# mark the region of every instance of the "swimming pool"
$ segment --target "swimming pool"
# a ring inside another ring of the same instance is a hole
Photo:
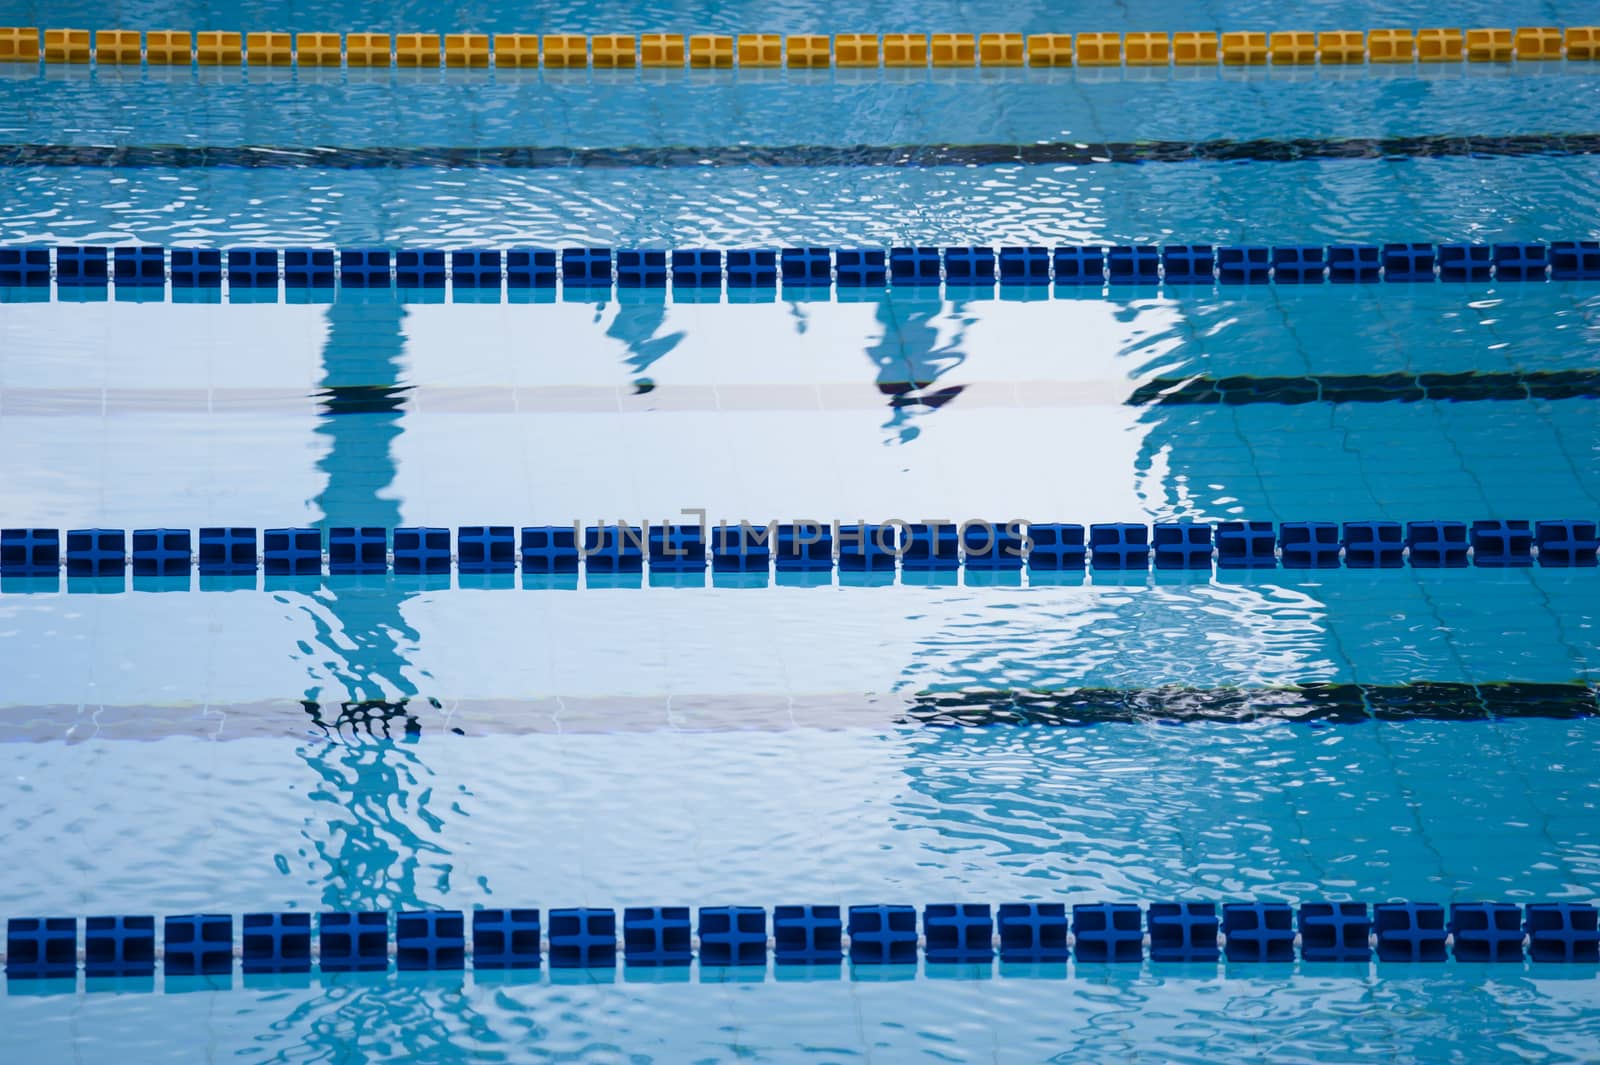
[[[1511,565],[1426,566],[1416,545],[1400,566],[1293,565],[1287,528],[1392,523],[1590,521],[1600,512],[1600,281],[1485,267],[1481,278],[1343,283],[1318,260],[1315,283],[1229,281],[1130,278],[1072,284],[1055,256],[1043,284],[963,284],[843,283],[845,249],[1488,245],[1594,242],[1596,64],[1570,61],[1388,66],[641,70],[376,70],[0,64],[0,246],[53,248],[55,280],[0,294],[0,526],[192,532],[177,575],[16,570],[0,579],[3,916],[155,915],[165,956],[151,974],[6,980],[0,1007],[16,1060],[334,1060],[825,1061],[1376,1060],[1591,1060],[1600,1035],[1596,964],[1520,961],[1241,961],[1243,954],[1110,964],[1061,954],[935,957],[924,906],[1132,903],[1593,904],[1600,894],[1595,568],[1560,565],[1554,538]],[[696,521],[944,522],[1085,529],[1076,565],[962,563],[674,566],[648,550],[536,573],[519,530]],[[957,8],[676,5],[618,13],[480,5],[468,14],[345,1],[315,16],[273,5],[0,6],[0,24],[415,32],[810,32],[970,24]],[[778,932],[751,966],[637,964],[561,967],[553,910],[688,906],[704,953],[708,908],[916,906],[908,963],[785,964]],[[543,965],[492,972],[484,939],[461,971],[404,972],[387,923],[376,971],[334,972],[329,940],[311,972],[246,972],[243,915],[522,909],[544,913]],[[574,258],[543,282],[446,283],[353,288],[356,259],[329,288],[279,282],[280,248],[402,251],[606,247],[612,281],[579,285]],[[1205,8],[1151,2],[1089,17],[1030,4],[1005,18],[1019,32],[1410,24],[1387,5]],[[839,285],[754,284],[687,285],[621,281],[626,249],[825,248]],[[156,284],[62,285],[65,248],[271,249],[271,285],[180,285],[169,254]],[[178,976],[168,915],[231,914],[224,972]],[[1203,554],[1138,552],[1124,569],[1088,526],[1208,528]],[[1465,25],[1583,25],[1584,10],[1558,4],[1466,5],[1445,21]],[[323,573],[327,530],[380,529],[377,572]],[[315,575],[274,572],[266,530],[315,530]],[[461,527],[507,528],[511,568],[468,570]],[[399,529],[447,531],[442,571],[401,572]],[[207,571],[201,529],[250,530],[248,567]],[[1269,563],[1233,566],[1219,537],[1267,522]]]

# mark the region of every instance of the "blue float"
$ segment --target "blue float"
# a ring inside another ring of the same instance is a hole
[[[51,280],[51,257],[50,248],[43,246],[0,247],[0,289],[19,288],[48,288]]]
[[[838,567],[841,572],[892,571],[895,567],[897,548],[896,528],[893,524],[857,523],[840,523],[835,529],[838,545]]]
[[[965,904],[930,904],[923,908],[923,927],[926,957],[929,962],[952,963],[983,962],[993,957],[994,922],[992,910],[988,904],[969,903]]]
[[[1496,279],[1510,281],[1544,281],[1547,276],[1549,261],[1549,249],[1547,245],[1537,242],[1501,243],[1493,245],[1492,257]]]
[[[1383,249],[1375,245],[1342,244],[1329,246],[1326,250],[1327,256],[1327,274],[1329,281],[1336,283],[1363,283],[1380,281],[1383,262]]]
[[[772,288],[777,285],[777,252],[772,249],[735,249],[725,252],[728,289],[749,289]]]
[[[176,577],[189,575],[192,563],[191,544],[191,531],[186,529],[135,529],[132,534],[132,574],[137,577]]]
[[[1104,246],[1092,245],[1088,246],[1057,246],[1053,253],[1053,270],[1055,282],[1059,285],[1078,285],[1101,286],[1105,284],[1105,266],[1106,250]]]
[[[445,288],[447,274],[445,251],[435,249],[401,249],[395,253],[395,285],[401,289],[418,290],[436,290]]]
[[[614,910],[587,908],[560,908],[548,912],[549,938],[549,961],[552,968],[610,968],[616,965],[616,916]]]
[[[1266,246],[1221,246],[1216,249],[1216,264],[1218,280],[1224,284],[1264,284],[1271,279],[1273,248]]]
[[[721,966],[765,966],[768,954],[767,912],[762,907],[702,907],[699,912],[700,961],[702,965]]]
[[[462,970],[465,964],[465,921],[461,911],[408,911],[397,914],[395,931],[396,951],[396,969],[402,971],[425,971]]]
[[[937,286],[940,281],[940,253],[937,247],[892,247],[889,253],[890,279],[895,286]]]
[[[1481,962],[1521,962],[1524,957],[1524,934],[1522,909],[1515,904],[1500,902],[1466,902],[1451,904],[1449,926],[1454,956],[1458,961]]]
[[[882,249],[855,249],[841,248],[834,251],[838,287],[845,288],[882,287],[887,283],[886,255]]]
[[[120,246],[112,249],[112,277],[119,288],[151,287],[162,288],[167,283],[165,249],[160,246]]]
[[[812,247],[808,248],[782,248],[778,254],[783,284],[787,286],[814,287],[826,287],[832,283],[832,257],[829,248]]]
[[[901,564],[903,569],[916,571],[955,570],[960,564],[960,534],[956,524],[913,523],[906,526],[901,551]]]
[[[273,248],[236,247],[226,250],[228,283],[231,289],[276,289],[279,281],[279,251]]]
[[[1431,520],[1407,523],[1407,543],[1411,565],[1418,568],[1459,568],[1468,565],[1469,538],[1467,526],[1464,522]]]
[[[320,248],[285,248],[283,252],[283,280],[286,289],[332,289],[335,283],[334,254],[332,249]]]
[[[388,572],[388,530],[382,527],[333,527],[328,530],[328,573],[333,574],[370,574]]]
[[[216,290],[222,287],[222,254],[219,249],[199,248],[173,248],[170,253],[170,278],[173,289],[201,289]]]
[[[393,287],[392,268],[393,254],[388,248],[351,248],[339,250],[339,284],[344,289],[387,289]]]
[[[996,918],[1002,962],[1043,963],[1064,961],[1068,956],[1068,924],[1064,903],[1009,903],[999,905]]]
[[[910,905],[852,905],[848,912],[848,930],[850,937],[850,960],[856,964],[915,964],[918,944],[916,909]]]
[[[1551,279],[1556,280],[1591,280],[1600,279],[1600,241],[1557,241],[1550,244]]]
[[[398,527],[393,532],[394,572],[398,574],[448,574],[451,570],[451,540],[449,528],[440,527]]]
[[[1048,248],[1039,246],[1017,247],[1001,247],[998,251],[998,275],[1001,286],[1047,285],[1050,279],[1050,252]]]
[[[1536,962],[1587,963],[1600,962],[1600,909],[1589,903],[1532,903],[1525,907],[1525,929],[1528,939],[1528,955]]]
[[[163,934],[163,963],[166,974],[183,976],[218,975],[231,973],[233,965],[233,923],[230,914],[197,914],[165,917]]]
[[[651,570],[657,572],[697,572],[706,569],[706,545],[702,526],[695,524],[662,525],[651,524],[647,541]]]
[[[474,911],[472,920],[473,964],[475,969],[492,970],[538,970],[542,964],[542,929],[539,909],[484,909]]]
[[[561,267],[563,284],[570,287],[609,287],[612,280],[612,256],[610,248],[565,248],[561,254]]]
[[[319,968],[324,972],[360,972],[387,971],[389,963],[389,915],[383,912],[362,911],[358,912],[324,912],[319,917]]]
[[[1275,246],[1272,251],[1273,277],[1277,284],[1322,284],[1327,276],[1328,266],[1324,247],[1312,245],[1302,246]],[[1377,273],[1374,267],[1372,279],[1376,279]]]
[[[61,543],[59,530],[13,528],[0,531],[0,575],[11,577],[37,577],[58,576],[61,569]]]
[[[946,283],[952,285],[968,285],[991,286],[995,283],[996,271],[996,253],[994,247],[982,246],[960,246],[943,248],[944,271]]]
[[[1213,284],[1216,259],[1212,245],[1197,244],[1193,245],[1167,245],[1162,250],[1162,268],[1164,280],[1170,284]]]
[[[1150,957],[1156,961],[1216,961],[1220,955],[1217,943],[1219,927],[1214,902],[1170,902],[1150,904],[1147,914],[1147,925],[1150,937]]]
[[[584,561],[589,573],[634,573],[643,571],[647,534],[643,527],[620,522],[586,527],[584,531]]]
[[[76,977],[78,965],[78,923],[76,918],[64,917],[42,918],[13,918],[7,920],[6,955],[6,975],[8,979],[59,979]]]
[[[843,927],[839,907],[835,905],[784,905],[773,909],[774,959],[778,965],[796,964],[837,963],[842,957],[842,939]]]
[[[1395,568],[1404,565],[1405,536],[1401,523],[1389,521],[1344,522],[1343,533],[1346,566],[1353,568]]]
[[[672,279],[674,287],[693,288],[720,288],[722,284],[722,252],[716,249],[677,249],[672,252]]]
[[[122,576],[126,562],[126,535],[124,530],[100,529],[68,530],[66,537],[66,553],[67,573],[69,577],[88,577],[92,578]]]
[[[1300,569],[1337,568],[1341,562],[1342,539],[1339,525],[1334,522],[1285,522],[1279,526],[1279,543],[1282,553],[1282,565],[1286,568]]]
[[[1600,546],[1596,522],[1582,519],[1543,520],[1536,523],[1534,532],[1539,564],[1548,567],[1595,567],[1597,559],[1597,550]]]
[[[303,912],[284,913],[246,913],[241,920],[242,953],[241,968],[245,974],[305,973],[310,971],[312,955],[311,946],[311,914]]]
[[[55,249],[56,271],[57,287],[104,287],[108,279],[108,249],[104,246],[59,246]]]
[[[1434,903],[1401,902],[1376,904],[1373,908],[1373,919],[1379,959],[1383,961],[1428,962],[1443,962],[1446,958],[1446,928],[1444,907]]]
[[[571,526],[522,527],[520,541],[522,565],[524,574],[549,574],[574,573],[578,571],[579,555],[575,529]]]
[[[737,525],[720,524],[713,530],[711,548],[713,568],[720,572],[747,573],[766,573],[769,567],[776,534],[771,525],[754,526],[741,523]]]
[[[1435,280],[1436,249],[1431,243],[1390,243],[1382,245],[1382,260],[1384,280],[1390,282],[1430,282]]]
[[[463,573],[477,574],[510,573],[515,570],[517,554],[516,534],[513,526],[464,526],[457,529],[457,568]]]
[[[1495,249],[1488,245],[1457,243],[1437,245],[1439,276],[1440,280],[1456,282],[1486,282],[1491,280]]]
[[[1047,523],[1043,524],[1029,524],[1027,531],[1028,542],[1027,565],[1030,570],[1083,570],[1086,557],[1085,528],[1080,524]]]
[[[463,249],[452,252],[450,258],[451,283],[455,289],[498,290],[501,286],[503,276],[502,255],[498,249]],[[549,266],[552,286],[554,282],[554,258],[552,254]]]
[[[1224,903],[1221,929],[1225,940],[1227,957],[1230,962],[1291,962],[1295,956],[1294,910],[1286,903],[1276,902]]]
[[[1073,905],[1072,926],[1075,956],[1081,962],[1133,962],[1142,960],[1144,955],[1144,933],[1140,908],[1132,903],[1093,903]]]
[[[1153,530],[1154,566],[1159,569],[1210,569],[1212,561],[1212,527],[1208,524],[1184,523],[1157,523]],[[1107,568],[1143,568],[1139,566],[1111,566]]]
[[[1358,902],[1307,902],[1300,906],[1298,914],[1302,958],[1307,961],[1328,962],[1360,962],[1371,958],[1370,940],[1372,920],[1366,904]]]
[[[153,975],[155,967],[155,924],[153,916],[89,916],[84,923],[84,972],[87,977],[139,977]]]
[[[1112,246],[1106,256],[1108,279],[1111,284],[1155,284],[1159,282],[1161,255],[1158,246]]]
[[[667,283],[667,251],[659,249],[621,249],[616,252],[616,281],[619,289],[665,288]]]
[[[966,566],[970,570],[1016,570],[1021,568],[1024,562],[1026,539],[1021,522],[1010,523],[980,520],[969,520],[960,526],[959,535]]]
[[[1089,534],[1090,557],[1094,568],[1112,570],[1143,570],[1149,567],[1149,528],[1143,524],[1129,523],[1099,523],[1090,525]]]
[[[833,534],[830,526],[812,522],[780,523],[773,557],[777,570],[808,570],[831,569],[833,565]]]
[[[1472,522],[1470,533],[1473,562],[1476,566],[1497,568],[1531,566],[1533,562],[1532,552],[1533,534],[1530,522],[1523,520],[1481,520]]]
[[[626,963],[631,966],[688,966],[693,956],[690,908],[682,906],[630,907],[623,911],[623,939]]]
[[[557,257],[554,249],[524,247],[508,249],[505,254],[505,268],[507,290],[554,290],[557,282]]]
[[[263,572],[269,576],[301,576],[320,575],[322,571],[322,538],[319,530],[312,528],[270,528],[264,530],[262,536]]]
[[[1277,531],[1270,521],[1227,521],[1217,524],[1215,537],[1217,553],[1217,567],[1221,569],[1272,568],[1277,565]]]

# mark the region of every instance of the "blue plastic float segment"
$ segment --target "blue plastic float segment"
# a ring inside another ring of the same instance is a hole
[[[1162,249],[1162,261],[1164,280],[1169,283],[1210,285],[1214,282],[1215,254],[1212,245],[1197,244],[1193,245],[1169,245]]]
[[[1068,923],[1064,904],[1059,903],[1009,903],[998,906],[997,917],[1001,961],[1033,963],[1064,961],[1068,955]]]
[[[960,531],[954,523],[913,523],[905,528],[901,554],[901,564],[904,569],[920,571],[935,570],[955,570],[960,562]]]
[[[612,280],[612,258],[610,248],[566,248],[561,253],[562,278],[565,285],[582,287],[587,286],[609,287]]]
[[[1280,284],[1321,284],[1325,279],[1328,267],[1324,246],[1294,246],[1273,247],[1272,251],[1273,279]],[[1377,274],[1374,268],[1372,279],[1376,279]]]
[[[1500,243],[1493,246],[1492,257],[1496,279],[1510,281],[1544,281],[1547,276],[1549,261],[1549,247],[1542,243],[1532,242],[1528,243]]]
[[[738,525],[721,524],[712,532],[712,564],[715,570],[723,572],[750,572],[765,573],[769,568],[775,537],[772,526]]]
[[[1469,902],[1451,904],[1449,928],[1452,937],[1453,953],[1457,960],[1476,962],[1521,962],[1524,956],[1523,945],[1525,935],[1522,911],[1517,905],[1503,902]]]
[[[926,956],[929,962],[956,963],[985,961],[993,956],[994,919],[989,904],[929,904],[923,909],[923,927]]]
[[[320,531],[313,528],[270,528],[263,531],[262,542],[263,572],[269,576],[299,576],[320,575],[322,571],[322,540]]]
[[[947,284],[991,286],[995,283],[996,267],[996,255],[994,247],[980,246],[946,247],[943,252],[945,280]]]
[[[132,977],[153,975],[155,967],[155,925],[153,916],[98,916],[85,919],[84,948],[84,972],[87,977]]]
[[[799,906],[777,906],[773,911],[774,959],[777,964],[837,963],[842,957],[842,924],[839,907],[833,905]]]
[[[56,280],[58,287],[104,287],[108,279],[108,249],[104,246],[59,246],[55,249],[56,269]]]
[[[1336,283],[1355,283],[1376,282],[1380,280],[1383,263],[1383,249],[1375,245],[1331,245],[1327,249],[1327,275],[1329,280]]]
[[[222,254],[219,249],[173,248],[170,254],[170,276],[173,289],[220,289],[222,281]]]
[[[779,524],[773,558],[777,570],[808,570],[831,569],[833,564],[833,537],[831,527],[820,523],[801,522]]]
[[[69,577],[109,577],[122,575],[126,561],[126,535],[124,530],[96,529],[68,530],[66,537],[67,573]]]
[[[398,574],[448,574],[451,570],[451,557],[450,534],[448,528],[434,527],[399,527],[393,531],[394,572]]]
[[[1435,280],[1436,248],[1430,243],[1390,243],[1382,246],[1383,278],[1389,282],[1427,282]]]
[[[541,921],[539,909],[485,909],[473,912],[472,928],[474,969],[505,970],[511,969],[538,970],[542,963]]]
[[[1148,569],[1149,564],[1149,528],[1143,524],[1125,523],[1099,523],[1090,525],[1089,542],[1092,564],[1095,569],[1138,570]]]
[[[333,527],[328,530],[328,570],[330,574],[367,574],[388,572],[388,530],[381,527]]]
[[[269,973],[308,973],[311,966],[311,914],[303,912],[285,913],[246,913],[241,921],[242,954],[241,969],[246,974]]]
[[[614,911],[607,909],[577,908],[551,909],[548,914],[550,962],[551,968],[610,968],[616,965],[616,916]]]
[[[451,252],[451,283],[457,289],[496,290],[500,288],[503,276],[501,251],[494,249],[464,249]],[[550,264],[550,274],[553,285],[555,272],[552,254]]]
[[[1591,280],[1600,279],[1600,241],[1557,241],[1550,244],[1551,279],[1556,280]]]
[[[649,530],[648,541],[649,560],[652,571],[691,572],[704,570],[706,566],[706,546],[702,526],[695,524],[671,525],[660,525],[652,524]]]
[[[505,270],[507,290],[551,290],[556,287],[557,279],[556,253],[554,249],[542,248],[513,248],[505,252]]]
[[[838,286],[842,288],[883,287],[887,282],[886,253],[881,249],[837,249],[834,253]]]
[[[1534,529],[1539,565],[1550,567],[1594,567],[1597,562],[1597,550],[1600,546],[1596,521],[1566,519],[1537,522]]]
[[[1029,524],[1027,533],[1030,544],[1027,555],[1027,565],[1030,570],[1083,570],[1087,553],[1084,526],[1077,524]]]
[[[839,551],[838,566],[841,571],[892,571],[895,566],[898,544],[895,526],[891,524],[859,523],[840,523],[836,530]]]
[[[1298,914],[1302,958],[1307,961],[1366,961],[1371,957],[1370,940],[1372,921],[1366,904],[1357,902],[1310,902],[1301,904]]]
[[[1441,962],[1446,959],[1446,935],[1445,912],[1442,906],[1434,903],[1377,903],[1372,910],[1379,959],[1384,961]]]
[[[575,530],[570,526],[541,526],[521,528],[521,551],[523,572],[535,574],[574,573],[578,570],[579,556]]]
[[[401,249],[395,253],[395,285],[401,289],[424,290],[436,290],[445,288],[446,276],[445,251],[429,249]]]
[[[784,286],[829,286],[832,282],[832,261],[830,249],[813,247],[809,248],[784,248],[778,254]]]
[[[230,288],[245,289],[274,289],[278,286],[280,265],[278,248],[237,247],[228,249],[226,253],[228,280]]]
[[[1530,522],[1523,520],[1495,520],[1491,521],[1473,521],[1470,532],[1473,561],[1476,566],[1497,568],[1531,566],[1533,562],[1532,554],[1533,536]]]
[[[585,527],[584,533],[584,559],[587,570],[592,573],[633,573],[642,571],[647,537],[645,527],[619,523]]]
[[[1405,538],[1401,523],[1388,521],[1368,521],[1364,522],[1346,522],[1343,526],[1346,565],[1352,568],[1394,568],[1403,565],[1404,559]]]
[[[463,970],[465,962],[465,923],[462,911],[407,911],[396,916],[396,968],[401,971]]]
[[[334,253],[332,249],[320,248],[285,248],[283,252],[283,277],[285,289],[330,289],[335,284]]]
[[[1072,919],[1075,955],[1080,962],[1129,962],[1142,960],[1144,953],[1144,932],[1140,907],[1130,903],[1074,904]]]
[[[678,906],[659,907],[628,907],[623,912],[623,939],[627,965],[656,966],[688,966],[693,956],[690,912],[688,907]]]
[[[1154,961],[1215,961],[1219,956],[1217,937],[1219,928],[1215,904],[1207,902],[1151,903],[1147,913],[1147,925],[1151,941],[1150,956]]]
[[[1291,962],[1295,956],[1294,912],[1287,903],[1277,902],[1224,903],[1221,929],[1225,938],[1227,957],[1230,962]]]
[[[76,918],[66,917],[40,918],[13,918],[7,920],[6,955],[6,975],[8,979],[55,979],[75,977],[78,966],[78,923]]]
[[[1053,266],[1054,278],[1057,284],[1101,286],[1105,283],[1105,262],[1106,250],[1104,246],[1091,245],[1087,246],[1057,246],[1053,253]]]
[[[460,572],[477,574],[514,572],[516,566],[517,548],[515,531],[512,526],[463,526],[457,530],[457,564]]]
[[[1494,249],[1488,245],[1451,243],[1437,245],[1440,281],[1490,281],[1494,258]]]
[[[893,247],[889,253],[890,280],[897,286],[937,286],[940,281],[940,258],[939,249],[935,247]]]
[[[0,531],[0,575],[12,577],[42,577],[59,575],[62,559],[60,533],[55,529],[26,529],[14,528]]]
[[[1154,563],[1157,569],[1210,569],[1212,560],[1212,527],[1208,524],[1180,523],[1161,523],[1154,526]],[[1111,565],[1106,568],[1143,568],[1141,564],[1130,567],[1126,565]]]
[[[619,249],[616,254],[616,281],[619,289],[664,288],[667,283],[667,251],[658,249]]]
[[[716,249],[679,249],[672,252],[672,279],[674,287],[695,288],[720,288],[722,281],[722,252]]]
[[[164,577],[187,576],[191,568],[191,532],[186,529],[139,529],[132,532],[132,572],[134,576],[153,576]]]
[[[1466,523],[1451,521],[1421,521],[1407,523],[1407,545],[1412,566],[1420,568],[1458,568],[1467,566],[1469,542]]]
[[[1279,543],[1282,553],[1282,563],[1285,568],[1302,569],[1337,568],[1341,561],[1342,540],[1339,525],[1334,522],[1285,522],[1279,526]]]
[[[1048,248],[1039,246],[1023,247],[1001,247],[998,253],[998,270],[1000,285],[1005,286],[1046,285],[1050,279],[1050,252]],[[947,253],[947,270],[950,261]]]
[[[849,908],[848,929],[850,937],[850,959],[855,964],[914,964],[917,959],[918,938],[916,909],[908,905],[880,905],[857,905]]]
[[[51,278],[51,250],[45,246],[0,247],[0,288],[48,288]]]
[[[727,285],[731,289],[773,288],[777,283],[777,252],[771,249],[734,249],[726,252]]]
[[[164,287],[166,282],[165,248],[159,246],[122,246],[112,249],[112,278],[119,287]]]
[[[319,916],[319,968],[326,972],[386,971],[388,967],[389,918],[386,912],[325,912]]]
[[[966,566],[970,569],[1001,570],[1019,570],[1024,562],[1026,542],[1021,523],[975,520],[962,523],[959,533]]]
[[[1217,278],[1223,284],[1266,284],[1271,278],[1273,248],[1266,246],[1223,246],[1216,249]]]
[[[1114,246],[1109,249],[1106,259],[1110,284],[1125,284],[1134,283],[1157,284],[1161,278],[1159,269],[1161,258],[1160,249],[1155,246]]]
[[[1525,931],[1527,935],[1529,956],[1536,962],[1584,963],[1600,963],[1600,910],[1590,903],[1533,903],[1525,906]]]
[[[167,975],[217,975],[231,973],[233,965],[233,921],[229,914],[198,914],[166,917],[164,922],[163,939],[163,961]]]
[[[768,954],[767,914],[763,907],[701,907],[699,914],[700,961],[702,965],[723,966],[765,966]]]
[[[389,249],[379,248],[340,249],[340,261],[339,282],[341,287],[351,289],[386,289],[392,287],[392,254]]]
[[[1215,531],[1218,569],[1271,568],[1277,566],[1277,531],[1270,521],[1231,521],[1219,523]]]

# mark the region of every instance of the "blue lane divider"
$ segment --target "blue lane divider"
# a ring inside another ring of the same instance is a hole
[[[72,581],[123,582],[130,569],[134,582],[204,578],[302,577],[387,574],[447,577],[454,570],[465,576],[523,575],[675,575],[691,579],[706,574],[781,575],[904,574],[1021,570],[1039,573],[1092,571],[1318,569],[1514,567],[1595,568],[1600,557],[1600,524],[1591,519],[1443,521],[1264,522],[1260,521],[1061,524],[973,520],[961,523],[782,522],[699,525],[618,522],[585,526],[461,526],[454,530],[432,526],[296,528],[207,527],[200,529],[72,529],[9,528],[0,530],[0,578],[52,581],[65,572]]]
[[[165,917],[158,947],[156,918],[148,915],[88,917],[73,917],[11,917],[6,924],[5,970],[9,981],[74,979],[80,968],[87,977],[150,977],[160,965],[168,976],[230,975],[237,958],[244,973],[431,971],[520,969],[645,967],[779,965],[913,965],[917,963],[1060,963],[1218,962],[1291,963],[1391,961],[1600,964],[1600,909],[1590,903],[1432,902],[1309,902],[1176,900],[1136,903],[1063,903],[953,904],[793,905],[777,906],[770,911],[752,906],[701,907],[696,918],[688,906],[633,906],[622,911],[591,907],[550,909],[543,924],[539,909],[377,911],[308,913],[198,914]]]
[[[483,295],[552,292],[560,285],[591,299],[597,290],[701,290],[822,289],[988,287],[1023,290],[1057,286],[1374,283],[1600,281],[1600,240],[1481,244],[1456,242],[1262,246],[1208,244],[845,248],[643,249],[521,247],[444,250],[409,248],[168,248],[152,245],[0,246],[0,291],[70,290],[72,299],[94,298],[91,291],[111,286],[159,293],[166,286],[197,293],[252,290],[256,296],[320,290],[454,291]]]

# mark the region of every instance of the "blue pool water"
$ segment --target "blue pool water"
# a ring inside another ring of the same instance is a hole
[[[1517,709],[1499,687],[1600,684],[1595,569],[1387,569],[1221,571],[755,582],[409,580],[397,574],[298,582],[0,586],[0,916],[504,907],[1210,900],[1596,902],[1600,897],[1600,735],[1594,719]],[[418,295],[266,301],[0,300],[0,525],[52,527],[539,524],[678,519],[684,507],[732,520],[1318,521],[1585,518],[1600,516],[1600,401],[1582,396],[1180,404],[1139,399],[1163,381],[1457,375],[1470,384],[1592,370],[1600,344],[1600,284],[1557,282],[1079,289],[1032,295],[894,290],[698,302],[663,291],[485,303]],[[1597,155],[1495,148],[1496,140],[1591,135],[1599,70],[1556,64],[1428,69],[702,72],[0,70],[0,244],[698,246],[1596,240]],[[704,968],[185,978],[0,987],[1,1061],[545,1061],[1596,1061],[1600,984],[1595,965],[1440,964],[1191,963]],[[605,13],[578,5],[340,3],[329,5],[0,3],[0,25],[527,31],[984,29],[962,5],[663,4]],[[1026,31],[1409,26],[1416,13],[1393,5],[1149,3],[1098,11],[1027,3],[989,20]],[[1323,155],[1301,160],[856,166],[805,148],[1295,141]],[[63,147],[370,151],[382,165],[65,165],[42,150]],[[1219,721],[1228,697],[1352,684],[1374,708],[1413,698],[1421,709],[1344,723],[1278,714]],[[1000,721],[1017,692],[1053,699],[1083,688],[1151,709],[1094,725]],[[636,166],[440,165],[418,149],[639,149]],[[1442,21],[1466,26],[1592,23],[1583,4],[1463,4]],[[780,167],[717,162],[737,146],[795,148]],[[1396,149],[1406,140],[1472,138],[1484,151]],[[1328,158],[1350,137],[1388,143],[1374,158]],[[976,709],[963,728],[926,714],[944,698]],[[369,390],[391,398],[373,409],[340,408],[333,398]],[[901,403],[910,383],[949,400]]]

